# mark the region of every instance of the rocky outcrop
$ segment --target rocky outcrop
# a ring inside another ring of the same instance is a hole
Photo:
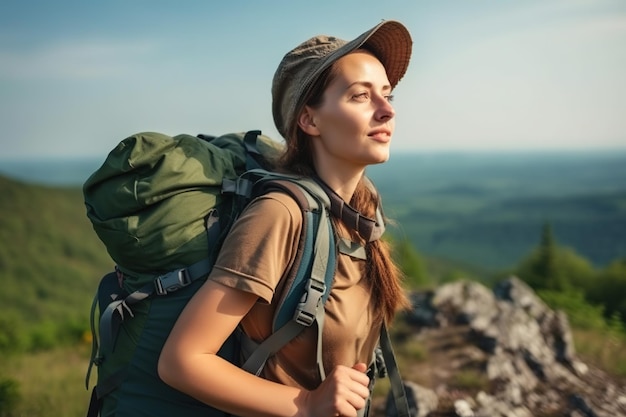
[[[437,363],[429,370],[408,365],[402,368],[413,416],[429,417],[444,416],[483,417],[532,417],[556,416],[579,417],[615,417],[626,416],[626,388],[611,381],[598,370],[588,366],[577,358],[567,316],[561,312],[552,310],[540,300],[528,286],[517,278],[509,278],[491,290],[477,282],[461,282],[444,285],[433,292],[414,294],[414,310],[405,317],[410,329],[403,336],[408,340],[417,339],[430,350],[428,359]],[[380,406],[379,414],[396,415],[392,408]]]

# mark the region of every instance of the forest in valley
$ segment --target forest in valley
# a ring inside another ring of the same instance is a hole
[[[408,289],[426,288],[457,280],[475,280],[489,285],[514,274],[530,285],[552,307],[564,310],[580,336],[576,343],[580,354],[619,377],[626,377],[626,226],[626,154],[582,155],[526,155],[499,155],[397,156],[386,165],[372,168],[369,174],[381,191],[387,216],[393,220],[388,229],[395,257],[406,276]],[[0,279],[3,284],[0,296],[0,416],[84,416],[89,396],[84,379],[91,346],[89,310],[99,278],[114,266],[87,219],[80,184],[50,185],[0,175]],[[609,335],[612,346],[598,343]]]

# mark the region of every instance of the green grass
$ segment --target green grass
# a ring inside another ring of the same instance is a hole
[[[0,409],[0,416],[59,417],[77,417],[86,415],[90,394],[85,387],[85,375],[89,358],[89,351],[87,345],[67,347],[29,354],[16,355],[7,360],[0,361],[0,379],[13,381],[17,388],[17,402],[10,408]]]
[[[573,332],[574,343],[576,348],[577,353],[585,363],[591,364],[607,371],[611,374],[620,379],[622,383],[626,383],[626,334],[621,333],[575,328]]]
[[[489,381],[484,371],[472,369],[465,369],[459,371],[453,375],[450,385],[451,388],[475,392],[487,390],[489,387]]]

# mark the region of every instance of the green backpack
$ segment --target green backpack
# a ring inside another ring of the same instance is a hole
[[[160,351],[180,312],[209,274],[224,239],[239,214],[251,200],[273,189],[288,193],[298,202],[304,213],[303,235],[300,242],[298,262],[288,276],[287,288],[274,317],[273,334],[260,344],[255,343],[240,330],[235,331],[221,349],[219,355],[252,373],[259,375],[267,359],[307,327],[318,321],[318,346],[320,346],[325,302],[333,282],[337,248],[329,215],[331,201],[320,185],[310,179],[280,174],[267,170],[283,147],[257,131],[215,137],[183,135],[173,137],[157,133],[140,133],[124,139],[108,156],[102,166],[89,177],[83,187],[87,215],[115,264],[115,271],[105,275],[100,282],[91,311],[93,343],[92,356],[86,378],[87,389],[93,364],[98,368],[97,384],[92,391],[87,417],[132,416],[226,416],[224,412],[212,408],[166,385],[158,378],[157,365]],[[382,331],[380,356],[370,369],[370,377],[384,374],[385,366],[393,380],[394,396],[403,408],[406,401],[386,330]],[[321,378],[325,376],[319,347],[317,362]]]

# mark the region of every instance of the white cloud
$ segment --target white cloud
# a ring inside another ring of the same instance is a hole
[[[0,78],[12,80],[41,79],[97,79],[124,76],[135,73],[143,59],[153,56],[157,50],[157,44],[151,41],[139,40],[135,41],[84,39],[59,41],[24,50],[0,50]]]

